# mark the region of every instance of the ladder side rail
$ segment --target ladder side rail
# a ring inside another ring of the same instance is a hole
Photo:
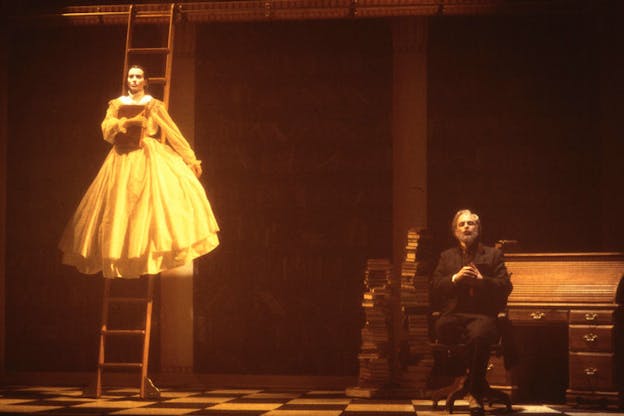
[[[102,395],[102,376],[105,360],[105,345],[106,343],[105,338],[108,325],[109,305],[109,301],[111,285],[111,279],[104,278],[104,286],[102,302],[102,316],[99,340],[98,365],[97,369],[95,395],[97,399]]]
[[[165,70],[165,80],[163,92],[163,101],[166,109],[168,109],[172,71],[173,52],[175,31],[175,18],[176,4],[172,2],[169,7],[169,23],[167,43],[168,52],[166,57]]]
[[[147,380],[148,365],[151,327],[151,321],[153,305],[154,280],[154,276],[148,276],[147,279],[148,280],[146,309],[145,318],[145,326],[144,324],[145,331],[143,341],[142,366],[141,368],[140,391],[140,397],[144,399],[146,396],[145,391]]]
[[[122,96],[126,94],[127,80],[127,75],[129,63],[129,51],[132,46],[132,38],[134,19],[135,12],[134,5],[130,5],[128,11],[127,29],[126,36],[125,48],[124,57],[124,66],[122,78],[122,83],[121,94]]]

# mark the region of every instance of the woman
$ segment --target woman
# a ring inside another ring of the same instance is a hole
[[[142,67],[132,66],[127,75],[129,94],[110,101],[106,115],[101,125],[104,139],[114,145],[67,226],[59,246],[63,253],[63,263],[74,266],[82,273],[93,274],[102,271],[104,277],[132,278],[159,273],[164,270],[180,266],[214,249],[219,243],[217,233],[219,229],[203,187],[197,179],[201,174],[201,163],[167,112],[163,103],[144,92],[149,82]],[[132,108],[140,110],[137,115],[125,117],[119,113]],[[134,128],[140,132],[134,139],[129,135]]]

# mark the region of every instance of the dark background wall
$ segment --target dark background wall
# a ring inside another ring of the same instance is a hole
[[[94,369],[97,361],[97,335],[99,328],[102,281],[93,277],[86,277],[61,264],[57,246],[63,229],[89,183],[93,179],[110,146],[101,139],[100,125],[108,100],[119,93],[123,55],[123,45],[125,34],[121,28],[105,27],[60,27],[40,28],[26,27],[11,33],[8,88],[9,108],[7,183],[7,274],[6,291],[7,313],[7,370],[33,371],[40,370],[64,371]]]
[[[199,262],[195,316],[197,328],[197,367],[202,371],[317,374],[355,374],[361,324],[360,307],[364,265],[367,257],[390,257],[392,244],[392,144],[390,120],[392,39],[387,21],[333,22],[208,25],[198,33],[198,99],[197,148],[204,154],[206,171],[222,230],[222,248]]]
[[[622,67],[622,38],[615,24],[618,14],[614,12],[613,16],[599,15],[464,17],[433,19],[430,26],[429,43],[429,225],[437,235],[445,234],[454,210],[463,207],[473,208],[480,213],[484,222],[484,238],[491,243],[499,239],[517,239],[523,251],[622,251],[623,226],[616,218],[624,200],[620,191],[624,169],[619,161],[624,153],[621,127],[615,122],[622,117],[621,97],[623,85],[618,74]]]
[[[223,230],[221,248],[197,262],[195,288],[196,372],[354,375],[357,368],[362,274],[365,258],[391,256],[392,144],[391,140],[392,54],[390,20],[284,23],[212,24],[199,27],[197,45],[196,149],[205,166],[203,181]],[[483,214],[487,242],[501,238],[520,239],[524,251],[622,251],[623,222],[617,220],[622,203],[621,79],[622,44],[614,23],[605,16],[568,16],[439,18],[429,21],[429,226],[444,245],[448,220],[455,210],[468,205]],[[86,370],[95,367],[101,281],[85,277],[60,264],[56,247],[61,231],[109,150],[98,129],[109,99],[118,95],[124,34],[120,26],[13,30],[9,44],[6,298],[7,370]]]

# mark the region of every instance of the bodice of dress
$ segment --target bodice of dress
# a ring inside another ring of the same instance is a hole
[[[145,94],[139,100],[135,100],[129,95],[119,97],[120,104],[127,105],[145,105],[147,110],[145,115],[146,117],[146,124],[144,127],[144,135],[149,137],[158,138],[158,129],[159,127],[155,121],[154,117],[150,117],[150,112],[154,106],[155,102],[154,98],[151,95]]]
[[[163,143],[167,143],[178,153],[187,164],[200,164],[201,162],[196,157],[188,142],[170,116],[165,108],[164,103],[147,94],[142,96],[140,100],[134,100],[129,96],[122,96],[110,101],[105,118],[101,126],[104,139],[114,145],[117,134],[124,131],[123,124],[126,118],[118,118],[118,111],[120,106],[126,104],[137,104],[146,106],[146,123],[144,131],[144,137],[158,138],[160,128],[160,139]]]

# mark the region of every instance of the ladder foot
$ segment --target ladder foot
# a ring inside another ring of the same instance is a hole
[[[157,388],[149,377],[145,377],[144,382],[144,395],[143,399],[158,400],[160,399],[160,390]]]
[[[99,398],[101,394],[97,394],[97,380],[93,379],[84,389],[83,392],[82,397],[89,398]]]

